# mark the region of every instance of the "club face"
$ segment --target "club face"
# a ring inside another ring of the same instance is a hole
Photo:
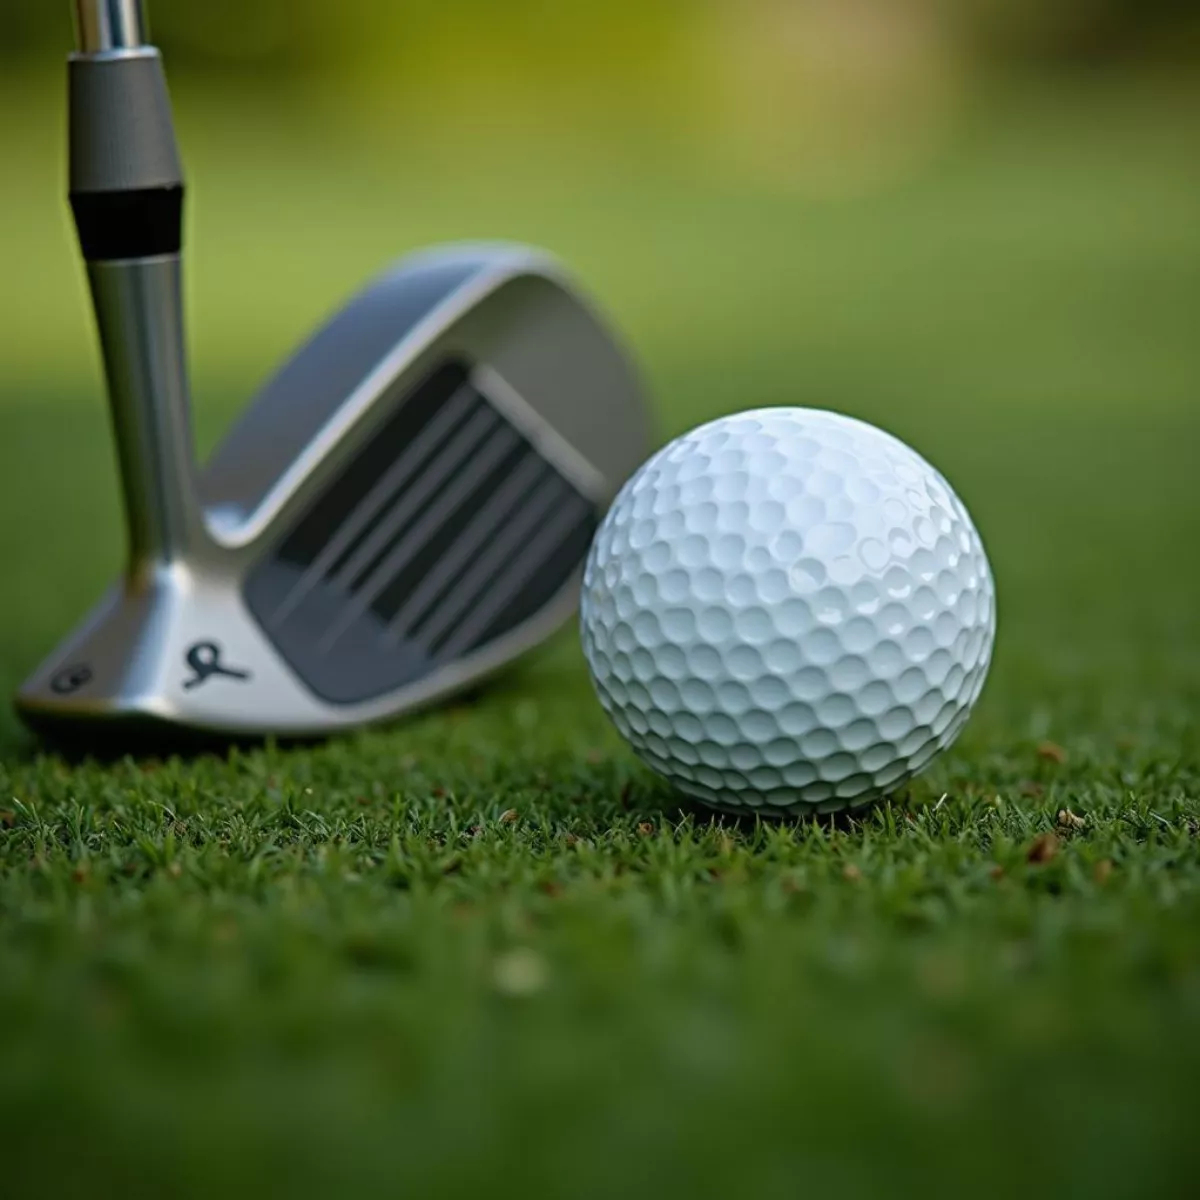
[[[210,537],[187,558],[118,585],[86,625],[37,672],[17,699],[29,723],[54,731],[106,722],[171,725],[224,735],[310,735],[393,716],[434,702],[485,677],[550,636],[575,610],[581,566],[596,523],[614,492],[647,452],[648,432],[640,387],[622,351],[548,260],[520,247],[468,247],[421,253],[370,286],[312,337],[262,390],[203,473],[201,495]]]

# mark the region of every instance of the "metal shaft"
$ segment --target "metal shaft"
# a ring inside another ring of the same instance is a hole
[[[144,22],[140,0],[76,0],[79,52],[70,57],[70,196],[88,272],[103,356],[128,529],[131,578],[181,557],[202,526],[197,506],[182,314],[181,262],[183,181],[159,51],[144,43]]]
[[[88,263],[88,275],[105,364],[111,420],[121,478],[132,575],[181,556],[192,543],[196,532],[195,473],[180,297],[180,260],[177,254],[148,259]]]
[[[85,55],[138,47],[145,43],[145,24],[141,0],[76,0],[75,6],[77,42],[79,51]]]

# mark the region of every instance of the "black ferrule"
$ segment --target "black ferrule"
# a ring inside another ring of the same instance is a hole
[[[182,213],[184,189],[181,185],[125,191],[74,192],[70,197],[83,256],[89,262],[138,258],[179,253],[182,241]]]

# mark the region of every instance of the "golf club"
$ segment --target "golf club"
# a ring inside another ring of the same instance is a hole
[[[515,244],[462,245],[419,252],[386,272],[328,320],[265,384],[203,469],[196,466],[192,442],[181,291],[183,180],[159,50],[148,44],[139,0],[78,0],[78,51],[69,58],[70,195],[99,330],[128,531],[127,570],[94,611],[21,688],[16,705],[26,723],[52,736],[88,735],[97,729],[188,730],[221,736],[315,736],[428,706],[482,679],[548,638],[576,609],[582,563],[606,504],[648,450],[648,426],[640,384],[623,350],[551,258]]]

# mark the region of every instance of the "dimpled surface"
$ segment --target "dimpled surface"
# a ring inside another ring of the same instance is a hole
[[[958,736],[984,683],[995,633],[994,586],[983,546],[971,518],[942,476],[905,444],[877,428],[839,414],[798,407],[755,410],[716,420],[676,439],[645,464],[622,489],[595,538],[585,572],[581,612],[582,643],[599,698],[618,728],[642,759],[685,793],[719,808],[784,814],[855,808],[896,790]]]

